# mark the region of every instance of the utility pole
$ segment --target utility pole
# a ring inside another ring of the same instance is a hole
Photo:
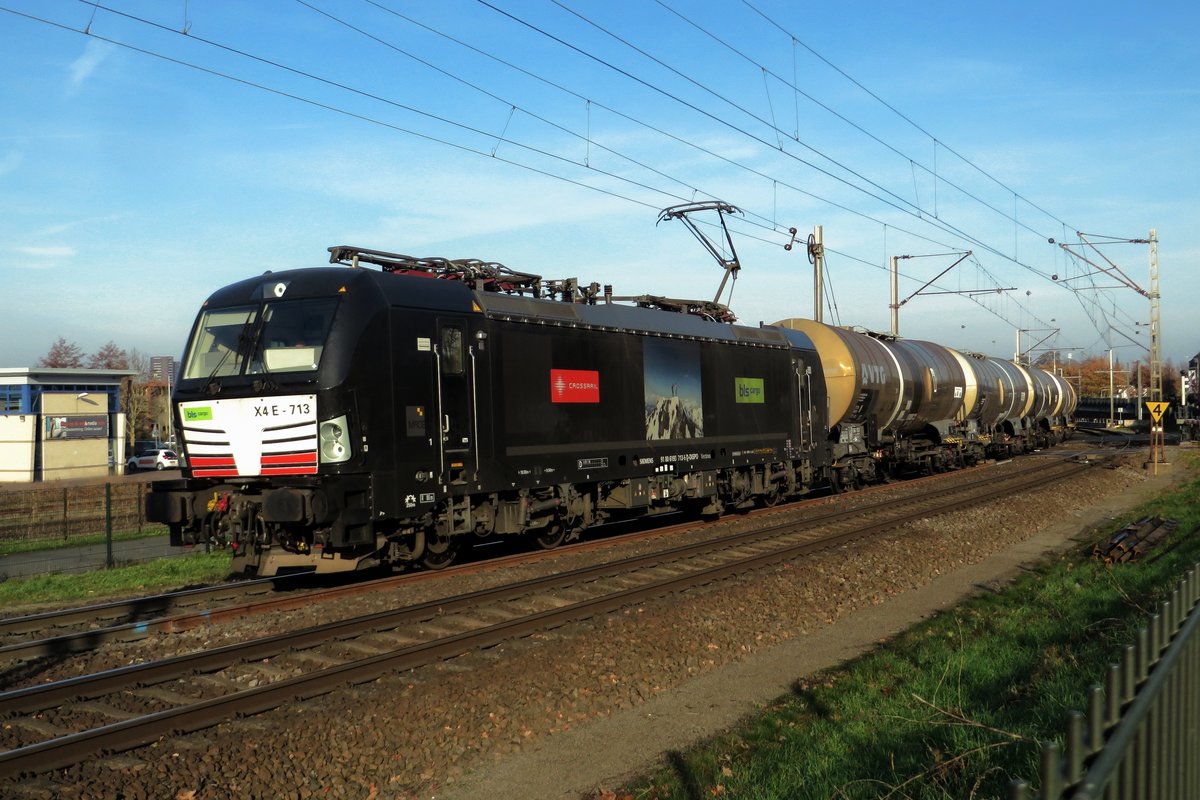
[[[1107,266],[1095,262],[1074,251],[1065,243],[1059,243],[1060,248],[1102,273],[1114,279],[1122,286],[1132,289],[1150,301],[1150,340],[1149,351],[1151,372],[1149,398],[1153,402],[1161,402],[1162,396],[1160,321],[1160,299],[1156,229],[1150,229],[1148,239],[1109,239],[1108,243],[1149,244],[1149,262],[1150,284],[1149,291],[1143,289],[1106,256],[1088,238],[1088,234],[1076,232],[1082,243],[1093,250],[1106,262]],[[1063,278],[1064,282],[1076,278]]]
[[[1110,415],[1107,425],[1112,426],[1115,415],[1115,397],[1113,349],[1109,347],[1109,371],[1108,369],[1109,379]]]
[[[1133,367],[1136,377],[1137,405],[1136,412],[1136,419],[1140,422],[1143,418],[1143,389],[1142,378],[1140,368],[1140,361],[1133,361]]]
[[[813,237],[810,247],[809,257],[814,266],[814,321],[823,322],[823,283],[824,261],[823,236],[823,225],[815,225]]]
[[[890,332],[892,336],[899,337],[899,309],[900,307],[898,295],[898,256],[891,256],[890,261]]]
[[[972,255],[972,251],[917,255],[890,256],[890,320],[892,336],[899,336],[899,308],[919,294],[929,295],[936,294],[952,294],[969,296],[994,292],[1010,291],[1014,287],[982,290],[943,291],[929,292],[924,291],[932,284]],[[898,260],[931,257],[941,257],[955,255],[960,257],[902,301],[898,296]]]
[[[1160,300],[1156,228],[1149,231],[1150,288],[1149,292],[1150,306],[1150,400],[1154,402],[1162,401],[1162,387],[1159,328],[1160,322]],[[1139,419],[1141,407],[1141,398],[1139,398]]]

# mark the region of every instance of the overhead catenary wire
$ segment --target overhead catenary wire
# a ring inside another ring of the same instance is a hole
[[[882,197],[851,181],[766,140],[647,81],[511,13],[499,8],[487,0],[475,0],[480,4],[557,42],[583,56],[728,128],[803,164],[829,178],[866,195],[900,212],[958,236],[1000,257],[1007,259],[1040,277],[1050,279],[1048,274],[1007,254],[942,219],[925,217],[912,203],[802,141],[797,141],[801,146],[858,178],[894,199]],[[716,97],[764,125],[771,125],[767,121],[632,44],[565,5],[559,0],[551,0],[554,4],[680,77],[703,91]]]
[[[296,68],[283,65],[278,62],[273,60],[260,58],[261,57],[235,48],[230,48],[220,43],[209,40],[204,40],[204,38],[195,36],[187,36],[193,41],[201,41],[210,44],[212,46],[228,50],[231,52],[245,56],[245,58],[256,60],[288,71],[313,80],[331,85],[344,90],[349,91],[362,96],[369,97],[380,102],[388,103],[413,113],[428,116],[439,121],[445,122],[445,124],[454,125],[468,131],[481,134],[481,136],[491,136],[493,135],[469,126],[463,125],[458,122],[444,118],[441,118],[437,115],[432,115],[415,108],[402,103],[391,101],[386,98],[375,95],[355,89],[350,86],[319,77],[309,72],[298,70]],[[365,31],[343,22],[343,20],[339,19],[332,14],[324,11],[303,0],[297,0],[301,6],[303,5],[309,8],[313,11],[321,14],[341,24],[345,24],[357,32],[361,35],[367,36],[399,52],[421,62],[421,63],[450,77],[461,80],[447,71],[442,70],[438,67],[423,59],[421,59],[411,53],[405,52],[399,48],[396,48],[374,36]],[[797,186],[793,186],[787,182],[781,182],[781,185],[790,188],[795,191],[801,192],[812,198],[829,203],[840,209],[853,213],[861,217],[867,218],[879,224],[883,223],[865,213],[855,210],[850,207],[837,203],[827,198],[823,198],[814,193],[809,192]],[[91,0],[79,0],[82,2],[93,7],[99,7],[108,12],[113,13],[126,18],[135,19],[144,24],[154,26],[157,28],[165,31],[174,32],[174,34],[180,34],[180,32],[173,29],[168,26],[159,24],[142,18],[136,17],[131,14],[110,8],[106,6],[102,6]],[[605,149],[620,157],[625,158],[638,166],[648,169],[652,172],[670,180],[679,182],[680,185],[687,186],[693,191],[696,192],[701,191],[694,187],[690,187],[686,181],[674,178],[647,166],[647,164],[642,163],[623,155],[616,151],[607,148]],[[540,155],[555,158],[572,164],[572,166],[579,166],[588,167],[587,164],[581,164],[553,154],[545,150],[534,148],[530,148],[530,146],[517,143],[510,139],[504,139],[503,136],[499,139],[523,147],[522,148],[536,152]],[[611,173],[605,172],[605,170],[596,170],[596,171],[616,179],[628,182],[632,182],[634,185],[654,191],[663,191],[636,181],[630,181],[622,176]],[[566,130],[565,127],[554,124],[541,116],[530,113],[530,116],[533,116],[548,125],[552,125],[562,131],[578,138],[584,138],[580,134]],[[501,102],[507,102],[498,96],[484,90],[475,85],[468,82],[463,82],[470,86],[474,89]],[[937,243],[942,246],[949,246],[928,238],[916,233],[917,231],[905,230],[905,233],[915,236],[930,242],[931,243]],[[384,6],[373,0],[365,0],[372,5],[390,11]],[[669,194],[667,195],[673,199],[687,199],[677,194]],[[982,241],[971,240],[986,248],[992,249]],[[771,229],[775,228],[773,224],[763,225],[764,228]],[[509,103],[510,109],[521,108],[516,106],[516,104]],[[493,148],[489,155],[493,156],[496,155],[496,149]],[[759,174],[765,178],[769,178],[769,176],[763,173],[758,173],[756,169],[755,173]],[[709,150],[709,155],[720,156]],[[434,140],[440,140],[436,137],[425,137]],[[766,220],[767,219],[759,215],[753,215],[762,219]],[[584,185],[577,181],[571,181],[578,185]],[[410,18],[402,16],[402,14],[397,14],[405,19],[410,20]],[[525,109],[521,109],[523,113],[528,113]],[[589,140],[589,144],[594,143],[594,140]],[[620,197],[616,194],[613,194],[614,197]],[[631,119],[627,115],[625,119]],[[997,254],[1003,254],[994,250]],[[903,230],[905,229],[898,228],[898,230]],[[645,205],[653,205],[651,204],[642,204]],[[678,139],[682,143],[682,139]],[[512,164],[516,162],[508,162]],[[729,162],[733,164],[737,162]],[[490,5],[485,2],[485,5]],[[709,197],[714,197],[709,194]],[[529,74],[533,73],[525,72]]]
[[[959,185],[939,175],[935,169],[931,169],[912,156],[902,151],[799,87],[794,80],[789,81],[703,26],[662,0],[656,0],[657,4],[703,34],[762,71],[764,76],[769,75],[793,91],[795,95],[802,96],[817,106],[882,146],[897,156],[908,161],[914,170],[919,167],[936,181],[947,185],[999,215],[1017,223],[1017,219]],[[1022,228],[1044,239],[1049,237],[1023,223],[1019,223]],[[798,132],[793,140],[800,142]],[[914,207],[920,209],[919,198]],[[933,216],[937,217],[936,205]],[[798,41],[792,36],[792,42]]]
[[[494,157],[485,149],[474,148],[436,136],[417,131],[363,114],[341,108],[334,103],[303,97],[297,94],[216,70],[143,48],[103,37],[96,37],[111,43],[214,75],[265,91],[371,123],[382,125],[398,132],[410,135],[485,157]],[[497,141],[496,134],[443,117],[369,93],[363,92],[353,87],[324,79],[319,76],[289,67],[242,51],[237,51],[246,58],[252,58],[280,69],[287,69],[312,80],[321,81],[340,90],[352,92],[377,102],[386,103],[411,113],[422,115],[440,124],[456,126],[475,135],[490,137],[492,141]],[[667,192],[644,181],[632,180],[627,176],[596,168],[587,159],[582,163],[507,137],[502,133],[498,141],[512,144],[540,157],[555,159],[558,163],[585,170],[599,176],[624,182],[628,185],[652,192],[659,193],[674,200],[685,200],[692,199],[675,192]],[[634,202],[644,207],[656,209],[660,206],[618,191],[573,178],[554,170],[541,168],[510,158],[496,158],[498,161],[520,167],[545,176],[603,193],[621,200]],[[544,124],[554,126],[563,134],[576,137],[588,143],[590,148],[593,144],[605,149],[616,157],[625,159],[639,168],[647,170],[666,180],[672,181],[694,193],[703,191],[690,182],[681,180],[642,161],[631,159],[614,148],[606,148],[591,137],[590,133],[578,134],[541,116],[529,114]],[[833,201],[784,182],[779,183],[784,186],[802,192],[809,196],[864,219],[870,220],[886,228],[889,224],[862,211]],[[750,212],[756,219],[763,220],[762,224],[746,219],[745,224],[759,227],[765,230],[778,230],[778,223],[774,216],[769,220],[761,215]],[[943,242],[905,229],[890,223],[890,227],[941,247],[954,247],[953,243]],[[527,113],[519,104],[511,103],[508,107],[510,113]],[[91,7],[93,17],[97,7],[103,8],[111,13],[124,13],[101,6],[97,3],[84,3]],[[779,242],[757,237],[739,231],[739,235],[747,235],[777,246]],[[736,162],[710,150],[710,154],[732,164]],[[777,180],[764,172],[751,170],[767,179]],[[985,245],[981,249],[991,252],[999,252]],[[159,26],[174,33],[179,34],[177,30],[163,26]],[[681,137],[673,137],[674,139],[692,145]],[[59,25],[73,31],[80,32],[76,28]],[[198,41],[196,36],[188,36],[191,41]],[[498,95],[491,94],[496,100],[503,101]],[[942,232],[954,233],[954,231],[941,228]],[[487,91],[481,87],[473,87],[480,91]],[[634,119],[629,115],[621,115],[627,119]],[[21,14],[35,20],[34,16]],[[366,0],[373,5],[379,6],[379,4]],[[311,8],[311,3],[302,3]],[[702,193],[711,198],[711,193]],[[928,221],[918,217],[923,223]],[[213,46],[225,46],[214,43]],[[664,135],[673,136],[664,131]],[[563,87],[563,91],[571,91]]]
[[[1020,259],[1015,252],[1011,255],[950,223],[935,216],[932,220],[918,208],[908,209],[883,197],[877,195],[820,167],[813,164],[809,161],[788,153],[781,147],[777,150],[793,158],[817,171],[894,208],[934,227],[940,228],[944,232],[958,236],[982,249],[1017,265],[1038,277],[1053,283],[1050,273],[1040,269]],[[641,79],[628,71],[618,67],[584,50],[541,28],[497,7],[486,0],[476,0],[481,4],[561,44],[566,47],[615,71],[682,104],[686,107],[697,111],[742,133],[767,146],[772,146],[771,143],[709,113],[688,102],[683,101],[674,95]],[[566,6],[559,0],[550,0],[558,6],[648,58],[677,74],[715,96],[719,96],[706,87],[697,83],[668,65],[629,43]],[[1038,232],[1021,224],[1014,214],[1010,216],[990,205],[985,203],[989,208],[1014,222],[1014,230],[1019,226],[1024,227],[1037,235]],[[759,117],[750,113],[740,106],[729,101],[725,98],[720,98],[725,102],[729,103],[763,124],[771,124]],[[881,225],[885,224],[859,211],[849,209],[843,205],[834,203],[835,207],[872,219]],[[908,204],[906,200],[881,187],[882,191],[898,198],[899,203]],[[801,142],[802,145],[825,158],[829,157]],[[979,197],[966,193],[978,202],[982,202]],[[843,165],[838,164],[854,174],[858,174]],[[1021,196],[1014,192],[1014,201]],[[806,194],[813,196],[810,192],[802,190]],[[1058,288],[1069,288],[1060,284]],[[837,164],[835,160],[830,159],[833,163]],[[947,244],[941,243],[945,246],[952,246]],[[779,133],[777,126],[775,132]],[[772,178],[773,182],[779,180]],[[935,191],[937,183],[935,180]],[[935,149],[937,143],[935,139]]]
[[[1067,224],[1058,217],[1009,187],[990,173],[939,139],[923,127],[803,41],[760,9],[750,0],[742,0],[743,4],[749,8],[782,33],[806,49],[815,57],[824,63],[932,141],[935,146],[940,145],[979,173],[1041,213],[1067,227]]]
[[[168,26],[116,9],[105,6],[91,0],[79,0],[88,5],[168,33],[186,37],[190,41],[199,42],[294,74],[312,80],[434,120],[491,139],[497,139],[495,134],[389,99],[373,93],[363,91],[337,81],[333,81],[303,70],[232,47],[213,40],[195,35],[187,35]],[[526,165],[511,159],[499,158],[494,147],[488,152],[449,142],[434,136],[419,133],[354,112],[349,112],[327,103],[316,101],[219,71],[112,39],[101,37],[94,33],[87,34],[123,47],[167,60],[182,66],[189,67],[256,88],[354,117],[364,121],[377,123],[404,133],[412,133],[428,140],[452,146],[479,155],[485,155],[516,166],[522,166],[549,177],[560,177],[553,173]],[[605,176],[629,183],[640,188],[661,193],[673,200],[686,201],[690,198],[639,182],[550,152],[541,148],[536,148],[501,136],[500,140],[537,154],[592,171]],[[867,219],[878,222],[868,215],[824,198],[785,182],[780,184],[806,194],[816,199]],[[593,188],[620,199],[633,200],[623,195],[562,176],[563,180],[587,188]],[[761,215],[753,214],[757,218],[762,219],[762,223],[746,222],[766,230],[778,231],[778,226]],[[701,192],[698,188],[689,186],[686,182],[663,173],[647,166],[648,169],[668,179],[688,187],[694,192]],[[942,246],[948,246],[913,231],[897,228],[917,238]],[[297,2],[327,17],[334,19],[331,15],[316,8],[303,0]],[[771,244],[779,243],[741,232],[741,235]],[[609,148],[604,149],[641,166],[646,166]],[[554,125],[559,129],[574,136],[581,136],[561,126]],[[644,206],[657,209],[654,204],[634,200]],[[52,23],[59,27],[80,32],[76,29],[56,23]],[[503,101],[499,96],[489,94],[492,98]],[[38,18],[16,12],[21,15],[42,21]],[[752,170],[767,179],[767,174]],[[719,158],[723,157],[711,151],[706,151]],[[723,159],[732,164],[737,164],[730,159]],[[712,194],[704,193],[708,197],[715,199]],[[481,91],[468,82],[463,82]],[[365,35],[369,35],[362,31],[357,31]],[[421,59],[416,59],[424,63],[428,63]]]

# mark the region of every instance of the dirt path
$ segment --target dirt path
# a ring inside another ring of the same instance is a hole
[[[1006,583],[1019,568],[1084,538],[1095,538],[1093,530],[1186,477],[1186,470],[1167,463],[1155,475],[1102,503],[1072,514],[1036,536],[977,563],[943,574],[925,585],[856,612],[816,632],[785,642],[752,658],[706,674],[674,690],[659,695],[636,707],[548,738],[485,769],[479,769],[437,792],[437,800],[491,800],[514,797],[530,800],[573,800],[601,788],[610,788],[660,762],[664,755],[728,728],[748,713],[791,691],[798,679],[865,653],[876,644],[936,612],[955,605],[984,586]]]

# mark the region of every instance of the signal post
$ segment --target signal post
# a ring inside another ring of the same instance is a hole
[[[1165,463],[1165,445],[1164,426],[1161,420],[1169,404],[1162,401],[1150,401],[1145,404],[1151,416],[1150,437],[1150,459],[1154,466],[1154,474],[1157,475],[1157,467],[1159,463]]]

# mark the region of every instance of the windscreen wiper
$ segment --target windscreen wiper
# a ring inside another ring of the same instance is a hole
[[[221,391],[221,384],[215,380],[222,367],[230,355],[235,352],[242,353],[250,340],[251,328],[258,322],[258,314],[254,313],[247,319],[238,335],[235,347],[226,350],[208,378],[203,388],[202,393],[214,395]]]

